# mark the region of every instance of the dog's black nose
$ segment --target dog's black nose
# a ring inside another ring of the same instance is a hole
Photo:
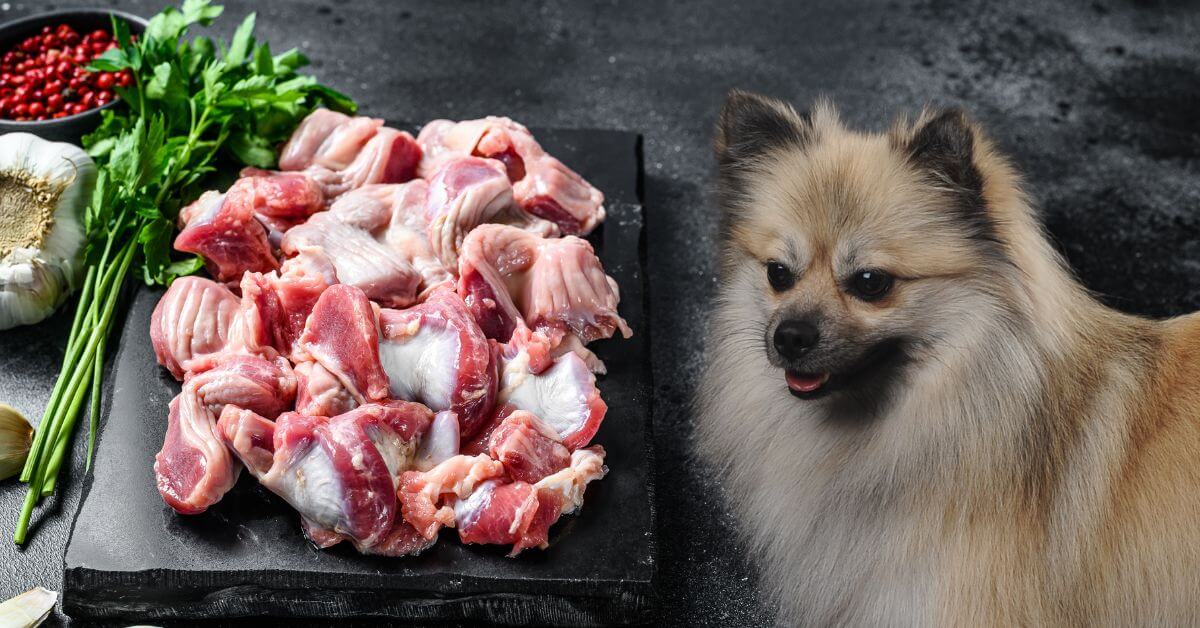
[[[774,334],[773,341],[775,348],[784,359],[798,359],[812,349],[817,343],[819,339],[819,332],[816,326],[809,322],[800,320],[786,320],[779,324]]]

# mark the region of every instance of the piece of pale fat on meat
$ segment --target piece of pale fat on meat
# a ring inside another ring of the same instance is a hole
[[[501,463],[482,454],[472,456],[457,455],[445,460],[427,471],[409,471],[401,475],[398,492],[404,519],[411,523],[424,537],[432,539],[443,526],[453,527],[455,523],[454,503],[471,495],[479,485],[489,480],[503,476],[504,469]]]
[[[557,358],[550,367],[539,373],[534,373],[530,366],[530,354],[524,349],[505,361],[501,371],[498,402],[532,413],[555,431],[561,441],[568,449],[575,450],[588,444],[598,430],[608,410],[595,383],[595,377],[584,361],[575,353],[567,353]]]
[[[486,418],[495,401],[497,381],[497,365],[492,347],[458,294],[447,288],[434,291],[424,303],[404,310],[383,309],[380,313],[381,331],[380,356],[389,380],[391,397],[419,401],[436,411],[451,410],[457,415],[462,434],[466,437],[473,435]]]
[[[363,548],[373,547],[391,532],[398,517],[399,507],[396,492],[401,475],[411,466],[417,445],[432,420],[432,412],[419,404],[397,401],[363,405],[350,412],[334,417],[307,416],[292,412],[281,415],[272,429],[269,460],[264,454],[268,446],[263,442],[266,428],[263,421],[244,410],[228,409],[222,414],[219,427],[226,441],[263,485],[285,499],[306,519],[318,527],[347,537]]]

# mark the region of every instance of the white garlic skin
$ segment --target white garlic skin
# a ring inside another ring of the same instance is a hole
[[[73,276],[75,263],[68,261],[53,263],[39,257],[36,249],[19,248],[13,251],[0,265],[0,330],[37,323],[48,317],[62,304],[73,289],[76,282]]]
[[[0,134],[0,173],[19,171],[61,186],[61,192],[54,203],[52,227],[39,248],[15,248],[0,260],[0,330],[40,322],[49,316],[80,283],[82,266],[81,256],[85,238],[82,214],[90,200],[96,177],[96,165],[80,147],[68,143],[47,141],[28,133]]]
[[[18,474],[24,466],[30,449],[33,435],[33,430],[27,419],[20,412],[4,403],[0,403],[0,481]],[[0,621],[0,628],[5,625]]]
[[[43,623],[49,616],[53,610],[58,598],[57,592],[38,587],[8,600],[0,604],[0,626],[7,628],[35,628]]]

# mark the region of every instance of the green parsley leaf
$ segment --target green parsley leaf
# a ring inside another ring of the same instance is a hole
[[[255,13],[250,13],[244,19],[235,32],[225,59],[228,64],[235,66],[242,64],[247,58],[255,41],[253,37],[253,30],[255,26],[256,17]]]

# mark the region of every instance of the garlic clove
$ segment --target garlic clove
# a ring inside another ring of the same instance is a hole
[[[53,609],[59,593],[38,587],[8,600],[0,605],[0,627],[9,628],[33,628],[42,624],[48,617]]]
[[[86,238],[83,215],[95,184],[96,168],[90,157],[80,148],[68,143],[50,142],[27,133],[0,134],[0,330],[41,321],[52,313],[76,286],[80,277],[82,248]]]
[[[0,330],[40,322],[49,316],[66,298],[71,289],[70,268],[63,264],[54,264],[38,257],[34,249],[16,249],[6,260],[8,264],[0,263]]]
[[[30,424],[20,412],[8,405],[0,403],[0,480],[13,476],[20,472],[24,465],[31,446],[33,435],[33,430]],[[6,625],[0,620],[0,626]]]

